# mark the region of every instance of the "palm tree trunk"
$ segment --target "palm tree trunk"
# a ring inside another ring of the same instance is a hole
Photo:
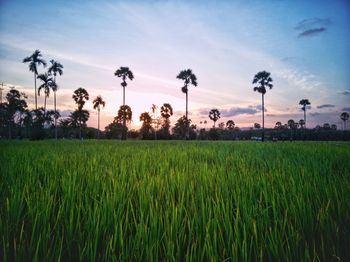
[[[304,125],[306,129],[306,108],[304,108]]]
[[[264,94],[262,94],[262,142],[264,142]]]
[[[46,99],[47,97],[45,93],[44,102],[44,111],[46,114]]]
[[[100,136],[100,108],[98,108],[98,140]]]
[[[123,114],[123,125],[122,140],[126,140],[126,122],[125,109],[124,107]],[[123,85],[123,106],[125,106],[125,85]]]
[[[54,121],[55,129],[55,138],[57,141],[58,137],[57,122],[57,116],[56,118],[57,114],[56,101],[56,91],[54,91],[54,105],[55,117]],[[56,72],[54,75],[54,82],[56,85]]]
[[[36,74],[34,71],[34,75],[35,89],[35,108],[37,111],[37,95],[36,80]]]
[[[55,137],[56,141],[58,139],[57,124],[57,116],[56,101],[56,91],[54,91],[54,107],[55,115],[54,119],[55,131]]]
[[[189,138],[189,128],[188,113],[188,89],[186,92],[186,133],[185,137],[186,135],[185,139],[188,140]]]

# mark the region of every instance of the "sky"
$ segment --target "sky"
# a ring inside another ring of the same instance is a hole
[[[131,106],[133,113],[132,129],[140,126],[139,117],[142,112],[149,111],[153,103],[160,107],[164,103],[171,103],[175,114],[170,119],[173,125],[185,112],[185,94],[181,92],[182,81],[175,78],[181,70],[189,68],[197,75],[198,87],[189,86],[189,117],[200,127],[211,127],[212,123],[208,116],[210,109],[217,108],[221,113],[220,123],[232,119],[239,128],[252,127],[255,122],[261,123],[261,94],[253,91],[252,79],[257,72],[265,70],[271,73],[274,87],[265,94],[265,127],[273,127],[277,121],[285,123],[290,119],[298,121],[304,117],[298,102],[306,97],[311,103],[311,107],[307,112],[307,126],[312,127],[325,123],[341,125],[340,114],[344,111],[350,112],[350,2],[346,0],[291,1],[277,0],[256,1],[250,0],[242,1],[91,1],[35,1],[0,0],[0,82],[4,83],[3,97],[11,85],[28,94],[29,108],[34,108],[34,87],[33,74],[21,60],[39,48],[48,63],[52,58],[64,65],[64,75],[57,77],[58,91],[58,108],[64,117],[77,107],[72,98],[73,91],[81,86],[91,94],[85,108],[90,111],[89,126],[97,127],[97,112],[93,110],[92,99],[100,94],[106,102],[106,107],[101,110],[101,129],[112,121],[122,103],[122,93],[121,80],[113,74],[121,66],[128,66],[136,78],[126,86],[126,104]],[[53,108],[53,94],[48,100],[48,108]],[[45,97],[39,96],[38,105],[43,105]],[[44,73],[48,68],[39,67],[39,72]],[[198,123],[208,120],[206,126]]]

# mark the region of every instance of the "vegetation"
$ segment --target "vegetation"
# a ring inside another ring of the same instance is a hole
[[[37,66],[39,65],[43,65],[41,66],[46,67],[46,63],[45,60],[42,59],[42,55],[40,51],[39,50],[35,50],[33,54],[31,56],[24,58],[22,62],[25,63],[29,63],[29,69],[34,75],[35,94],[35,107],[36,111],[38,109],[37,104],[37,95],[36,80],[38,73]]]
[[[54,76],[54,84],[52,88],[52,89],[54,93],[54,105],[55,117],[54,121],[55,129],[55,139],[59,138],[58,137],[57,128],[57,117],[58,119],[57,104],[56,93],[58,89],[58,86],[56,82],[56,78],[57,74],[62,75],[63,73],[63,65],[60,63],[54,60],[50,60],[51,65],[50,66],[47,73],[55,75]]]
[[[160,142],[72,141],[14,142],[0,141],[0,181],[0,222],[1,248],[0,255],[2,261],[20,260],[73,261],[81,260],[172,261],[209,260],[234,261],[315,261],[347,261],[350,257],[348,245],[350,241],[350,201],[349,186],[350,154],[349,143],[255,143],[239,142],[233,143],[211,142]]]
[[[186,139],[189,139],[189,128],[188,109],[188,89],[189,85],[197,86],[198,85],[197,80],[197,78],[190,68],[186,70],[183,70],[178,74],[176,78],[184,81],[184,85],[181,90],[182,90],[182,92],[186,94],[186,111],[185,115],[186,119],[185,123],[187,123],[187,126],[185,136]]]
[[[301,124],[305,125],[306,128],[306,112],[307,106],[311,105],[311,104],[308,99],[302,99],[301,101],[300,99],[299,105],[302,105],[302,109],[304,112],[304,122]]]
[[[119,69],[115,71],[114,75],[121,78],[122,80],[121,86],[123,87],[123,106],[125,106],[125,88],[127,85],[126,79],[133,80],[134,78],[134,76],[132,72],[129,68],[130,67],[120,67]],[[126,116],[124,111],[123,120],[123,132],[122,139],[125,140],[126,138]]]
[[[101,96],[97,96],[93,101],[93,108],[98,110],[98,138],[100,135],[100,113],[101,105],[104,109],[105,105],[105,101],[102,98]]]
[[[265,71],[261,71],[256,74],[253,79],[252,84],[256,86],[254,86],[254,91],[256,91],[262,94],[262,110],[261,108],[262,114],[262,141],[264,141],[264,128],[265,130],[264,121],[264,113],[265,109],[264,104],[264,96],[266,92],[266,88],[268,88],[272,89],[273,85],[272,84],[273,81],[271,77],[270,78],[270,73]]]

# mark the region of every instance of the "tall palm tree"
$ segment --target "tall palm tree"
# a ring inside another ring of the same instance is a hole
[[[35,109],[37,109],[37,95],[36,80],[38,73],[37,66],[41,64],[44,67],[46,67],[46,61],[41,58],[42,56],[41,52],[39,50],[35,50],[33,54],[31,56],[24,58],[22,62],[25,63],[29,63],[29,70],[34,73],[35,94]]]
[[[346,112],[342,112],[344,113],[341,113],[340,117],[343,122],[344,122],[343,128],[345,131],[346,127],[346,122],[349,118],[349,114]]]
[[[105,107],[105,102],[100,95],[96,97],[93,101],[93,108],[98,110],[98,139],[100,135],[100,106]]]
[[[63,73],[63,65],[58,62],[54,60],[50,60],[51,65],[50,66],[47,73],[55,75],[54,76],[54,78],[55,88],[53,88],[54,96],[54,105],[55,117],[54,121],[55,129],[55,137],[57,140],[57,115],[58,117],[56,106],[56,94],[58,87],[58,86],[56,82],[56,77],[57,73],[60,75],[64,74]]]
[[[123,87],[123,107],[125,104],[125,88],[127,85],[126,81],[127,79],[132,80],[134,79],[134,76],[132,72],[129,68],[130,67],[121,67],[115,71],[114,75],[123,79],[122,80],[121,86]],[[126,140],[126,131],[125,133],[126,127],[126,122],[125,115],[124,113],[123,121],[124,131],[122,137],[122,139]]]
[[[193,74],[191,69],[181,70],[180,72],[177,76],[176,78],[184,81],[184,85],[182,88],[182,92],[186,94],[186,121],[187,125],[189,123],[188,118],[188,86],[191,85],[196,86],[198,85],[197,81],[197,77]],[[189,137],[189,127],[188,125],[186,135],[186,139],[190,138]]]
[[[214,123],[214,127],[215,129],[215,125],[216,121],[220,118],[220,113],[218,109],[212,109],[209,113],[209,117]]]
[[[40,92],[43,88],[45,96],[44,99],[44,112],[46,112],[46,103],[48,96],[49,98],[50,93],[50,89],[56,89],[56,85],[52,78],[50,77],[48,73],[44,73],[46,74],[41,74],[36,77],[42,81],[42,83],[38,89],[38,96],[40,96]]]
[[[299,105],[302,105],[302,108],[300,108],[304,111],[304,115],[305,129],[306,127],[306,110],[308,105],[312,105],[311,104],[308,99],[302,99],[301,101],[300,99]]]
[[[265,112],[264,103],[264,96],[266,92],[266,88],[272,89],[273,85],[272,84],[273,80],[270,75],[270,73],[265,71],[261,71],[256,74],[253,79],[252,84],[256,86],[254,86],[254,91],[256,91],[262,94],[262,143],[264,140],[264,110]]]

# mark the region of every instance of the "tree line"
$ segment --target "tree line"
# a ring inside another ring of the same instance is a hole
[[[100,132],[100,114],[106,103],[100,95],[93,99],[93,108],[98,112],[98,129],[87,127],[86,123],[90,116],[89,110],[84,109],[84,105],[90,98],[87,90],[81,87],[75,90],[72,96],[77,108],[67,117],[61,117],[57,109],[57,97],[58,85],[55,78],[63,74],[63,65],[57,61],[50,59],[50,64],[46,72],[39,74],[38,67],[46,68],[47,64],[39,50],[35,50],[33,54],[23,59],[23,63],[28,63],[29,70],[34,76],[34,93],[35,109],[30,110],[26,101],[27,97],[25,93],[17,91],[13,86],[6,95],[6,101],[0,104],[0,138],[28,138],[33,139],[56,138],[118,138],[123,140],[127,138],[156,139],[253,139],[265,141],[265,137],[271,140],[280,139],[284,140],[303,139],[329,139],[334,140],[349,139],[349,132],[345,132],[346,123],[350,115],[346,112],[341,113],[340,118],[343,122],[343,132],[337,131],[337,126],[326,123],[322,126],[317,126],[312,129],[306,129],[306,112],[311,104],[308,99],[301,99],[299,103],[304,113],[304,117],[298,121],[291,119],[286,123],[277,122],[274,128],[265,130],[265,119],[264,115],[265,109],[264,97],[267,90],[273,88],[273,80],[270,73],[265,71],[257,72],[252,80],[253,90],[261,94],[262,127],[258,122],[248,130],[242,130],[236,126],[233,120],[229,120],[225,123],[221,122],[216,128],[216,123],[221,117],[219,109],[214,108],[208,112],[209,119],[213,121],[213,127],[209,129],[201,128],[202,123],[206,125],[207,121],[200,122],[198,127],[188,116],[188,103],[189,87],[198,85],[197,78],[190,68],[183,70],[175,77],[183,82],[181,90],[185,95],[186,101],[185,115],[179,118],[171,130],[170,118],[173,114],[173,107],[168,103],[163,103],[157,113],[158,105],[152,104],[150,112],[142,112],[138,119],[143,123],[139,130],[129,130],[133,115],[131,107],[126,104],[125,97],[125,90],[129,81],[134,80],[134,73],[127,67],[121,67],[115,71],[114,75],[121,79],[121,84],[123,92],[123,102],[112,122],[105,127],[104,131]],[[54,97],[54,110],[47,110],[47,100],[52,90]],[[37,96],[44,95],[44,103],[42,107],[38,107]],[[37,89],[37,79],[41,83]]]

